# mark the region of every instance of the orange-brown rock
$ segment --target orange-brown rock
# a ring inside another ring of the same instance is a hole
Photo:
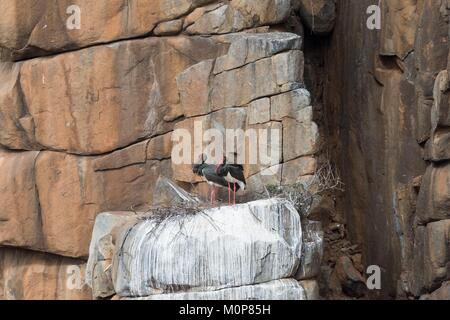
[[[12,63],[0,63],[0,143],[6,147],[11,149],[26,150],[38,149],[38,146],[33,146],[33,120],[23,106],[19,76],[21,65]]]
[[[449,30],[448,21],[448,14],[445,2],[425,1],[417,2],[416,12],[421,15],[416,27],[417,31],[414,48],[415,66],[417,74],[416,81],[417,107],[418,107],[416,132],[417,140],[421,143],[425,142],[430,136],[433,122],[429,121],[432,117],[431,111],[435,102],[433,95],[433,88],[437,75],[443,70],[447,68],[447,58],[449,53],[448,34]],[[406,28],[399,25],[398,29],[401,33]],[[412,10],[415,1],[408,1]],[[445,103],[444,99],[441,100]]]
[[[289,161],[299,157],[313,155],[319,150],[319,137],[318,126],[313,120],[313,110],[310,106],[297,112],[297,118],[283,118],[283,157],[284,161]],[[297,141],[303,141],[300,143]]]
[[[417,209],[417,215],[421,222],[427,222],[446,219],[450,217],[450,163],[444,163],[442,164],[436,164],[429,167],[423,179],[418,200]]]
[[[39,152],[25,152],[15,153],[0,151],[0,200],[3,208],[0,213],[0,244],[4,245],[39,249],[43,248],[41,224],[42,224],[39,197],[36,187],[35,170],[35,163],[38,156]]]
[[[186,137],[194,133],[194,124],[198,121],[206,129],[214,128],[222,135],[226,129],[278,129],[281,141],[270,141],[281,152],[275,162],[245,168],[251,190],[263,191],[265,185],[312,178],[316,164],[313,154],[317,151],[318,129],[312,118],[311,96],[304,86],[304,58],[301,37],[285,32],[269,32],[272,26],[283,31],[282,23],[291,13],[291,0],[241,0],[223,1],[201,0],[70,1],[4,0],[0,6],[6,17],[0,23],[0,59],[16,61],[0,64],[0,148],[8,149],[0,151],[0,199],[6,207],[0,214],[0,249],[0,298],[15,299],[81,299],[91,294],[83,288],[68,291],[67,283],[73,279],[68,271],[84,270],[83,259],[87,257],[94,219],[99,212],[145,210],[152,205],[156,181],[164,175],[203,195],[209,187],[192,173],[192,157],[198,150],[191,149],[188,163],[177,165],[173,157],[175,129],[188,129]],[[69,4],[81,8],[81,29],[69,30],[66,25]],[[95,288],[103,298],[111,294],[110,282]],[[259,26],[268,26],[248,33],[224,34]],[[258,153],[260,145],[255,142],[253,152]],[[221,34],[210,37],[192,35]],[[238,143],[231,152],[244,146]],[[105,269],[106,263],[96,267]]]
[[[189,24],[185,31],[190,34],[221,34],[241,31],[242,30],[261,26],[277,24],[283,22],[289,15],[291,8],[291,4],[290,0],[280,0],[276,1],[268,0],[232,0],[228,2],[224,1],[216,5],[212,5],[205,8],[199,8],[187,17]]]
[[[381,46],[380,50],[383,55],[396,55],[402,59],[413,49],[418,22],[419,18],[416,5],[417,1],[413,0],[393,0],[391,1],[383,1],[382,4],[383,18],[382,25],[386,26],[382,29],[381,42]]]
[[[426,226],[421,226],[417,228],[415,232],[414,255],[413,271],[411,279],[411,287],[414,295],[419,296],[425,293],[438,289],[441,283],[450,279],[450,255],[448,250],[450,238],[450,219],[430,223]]]
[[[215,57],[218,53],[218,46],[210,39],[177,37],[168,39],[158,38],[121,42],[117,44],[89,48],[44,59],[40,58],[24,62],[18,73],[18,65],[0,70],[8,80],[0,89],[0,99],[4,99],[8,107],[2,110],[1,122],[6,126],[0,129],[0,144],[13,148],[30,148],[30,141],[35,141],[44,148],[80,154],[103,154],[127,146],[142,139],[168,132],[173,128],[173,124],[164,120],[165,116],[180,103],[175,77],[182,71],[201,60]]]
[[[0,248],[0,300],[4,299],[11,300],[91,300],[92,296],[90,288],[84,282],[85,262],[79,260],[19,249],[7,248]]]
[[[299,178],[306,176],[311,176],[315,174],[317,169],[317,161],[314,157],[310,157],[306,156],[308,157],[303,157],[286,162],[283,165],[283,170],[282,185],[291,185],[300,182]]]
[[[26,152],[18,153],[2,152],[0,156],[2,191],[0,197],[6,205],[0,216],[0,244],[34,249],[72,257],[87,257],[90,235],[95,217],[99,212],[148,208],[152,202],[154,184],[161,174],[171,176],[170,161],[147,160],[147,147],[149,140],[104,156],[86,157],[46,151],[40,152]]]
[[[15,59],[31,57],[85,47],[91,45],[142,36],[150,33],[161,22],[175,19],[187,14],[197,7],[213,1],[211,0],[182,0],[174,2],[169,0],[139,0],[131,2],[124,0],[103,0],[99,1],[79,0],[53,0],[49,1],[33,0],[5,0],[0,2],[0,9],[3,17],[0,23],[0,46],[8,49],[10,58]],[[69,28],[67,22],[72,22],[75,12],[69,7],[75,5],[79,7],[80,28]]]
[[[399,219],[398,187],[410,182],[416,177],[424,174],[427,164],[423,159],[423,151],[418,142],[424,143],[430,134],[431,99],[434,80],[432,76],[446,68],[448,43],[448,27],[445,23],[445,5],[439,1],[380,1],[360,0],[356,1],[336,1],[339,17],[331,37],[330,46],[325,49],[326,75],[317,79],[327,83],[323,102],[326,121],[330,129],[327,144],[331,144],[329,157],[336,158],[336,164],[345,187],[344,199],[340,202],[345,216],[349,238],[352,242],[364,244],[362,250],[365,265],[377,265],[383,268],[381,297],[386,298],[398,295],[402,260],[402,254],[407,251],[408,239],[402,230],[413,229],[414,211],[410,213],[411,219]],[[381,30],[370,30],[367,26],[367,7],[378,4],[382,5],[382,17]],[[419,91],[425,91],[424,87],[418,88],[422,75],[427,79],[427,109],[419,110]],[[433,15],[423,16],[425,4],[431,8]],[[307,73],[313,77],[318,74],[314,69]],[[437,16],[437,12],[442,12],[442,17]],[[409,207],[414,210],[415,202]],[[430,74],[424,74],[429,67]]]
[[[446,301],[450,300],[450,282],[448,281],[447,281],[437,290],[428,295],[423,296],[422,295],[421,300],[439,300]]]

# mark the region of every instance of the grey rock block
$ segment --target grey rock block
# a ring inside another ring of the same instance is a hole
[[[293,279],[283,279],[255,285],[243,286],[212,291],[190,292],[183,292],[164,294],[158,294],[140,298],[131,298],[131,300],[308,300],[308,293],[300,283]],[[310,291],[311,297],[315,297],[313,291]],[[313,289],[309,285],[307,289]]]
[[[299,213],[288,202],[281,200],[261,200],[241,205],[209,209],[195,215],[172,217],[159,224],[155,219],[145,220],[123,231],[123,239],[117,241],[113,269],[114,290],[122,297],[135,297],[197,289],[204,291],[262,283],[294,276],[299,266],[302,246],[302,233]]]

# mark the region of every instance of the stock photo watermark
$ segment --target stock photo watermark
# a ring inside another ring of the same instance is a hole
[[[80,266],[76,265],[71,265],[67,267],[66,272],[67,276],[66,285],[67,289],[72,290],[82,290],[83,288],[86,284],[84,280],[83,272]]]
[[[369,30],[381,30],[381,9],[380,5],[372,5],[367,8],[366,12],[369,16],[367,19],[366,25]]]
[[[367,288],[370,290],[381,290],[381,268],[376,265],[372,265],[367,268],[366,273],[368,276],[366,283]]]
[[[66,10],[67,15],[69,15],[69,16],[66,21],[66,26],[68,30],[80,30],[81,28],[81,8],[77,5],[70,5]]]
[[[234,155],[233,159],[228,160],[240,164],[272,166],[280,164],[282,144],[282,130],[275,128],[268,128],[258,129],[250,128],[245,130],[241,129],[225,129],[221,130],[212,128],[204,130],[202,121],[194,121],[194,127],[193,134],[187,129],[176,129],[172,134],[172,140],[174,143],[172,150],[172,162],[177,165],[188,164],[197,164],[202,154],[213,163],[221,163],[224,156]]]
[[[366,9],[366,14],[369,15],[366,22],[366,25],[369,30],[381,30],[381,19],[382,13],[380,3],[378,4],[371,5]],[[68,30],[81,30],[81,15],[82,11],[79,5],[69,5],[66,10],[66,14],[70,16],[66,19],[66,26]]]

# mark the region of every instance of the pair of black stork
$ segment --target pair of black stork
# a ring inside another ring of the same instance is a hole
[[[229,204],[231,204],[231,193],[233,190],[233,204],[236,204],[236,192],[241,189],[246,190],[246,183],[243,166],[238,164],[234,164],[228,163],[226,157],[224,157],[222,163],[217,165],[209,164],[206,163],[207,159],[205,155],[201,155],[201,164],[195,164],[193,167],[193,173],[204,178],[212,188],[210,195],[211,204],[214,204],[218,186],[219,187],[228,187],[228,194]]]

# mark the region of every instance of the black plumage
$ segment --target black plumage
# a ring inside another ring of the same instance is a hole
[[[217,187],[227,187],[230,191],[230,187],[234,188],[236,191],[240,189],[240,186],[236,183],[229,183],[226,178],[218,174],[217,169],[219,168],[215,165],[207,164],[206,161],[206,157],[202,156],[202,164],[195,164],[193,167],[193,173],[204,178],[209,185],[213,186],[213,190],[211,192],[210,199],[213,204],[215,196]]]
[[[209,184],[220,187],[228,187],[228,183],[226,179],[218,174],[216,171],[216,165],[212,165],[204,163],[201,164],[195,165],[194,164],[193,172],[197,175],[203,177]]]
[[[246,181],[244,173],[244,169],[242,165],[238,164],[234,164],[228,163],[226,157],[223,158],[223,163],[218,166],[216,170],[217,174],[222,177],[228,182],[229,202],[231,202],[231,190],[233,190],[233,203],[236,204],[236,192],[240,190],[240,189],[245,190],[246,188]]]
[[[237,191],[240,189],[245,190],[246,188],[246,181],[244,173],[244,169],[242,165],[238,164],[235,164],[227,163],[225,156],[222,164],[218,166],[217,170],[216,170],[218,175],[222,177],[228,182],[233,184],[237,184],[239,188],[235,190]]]

